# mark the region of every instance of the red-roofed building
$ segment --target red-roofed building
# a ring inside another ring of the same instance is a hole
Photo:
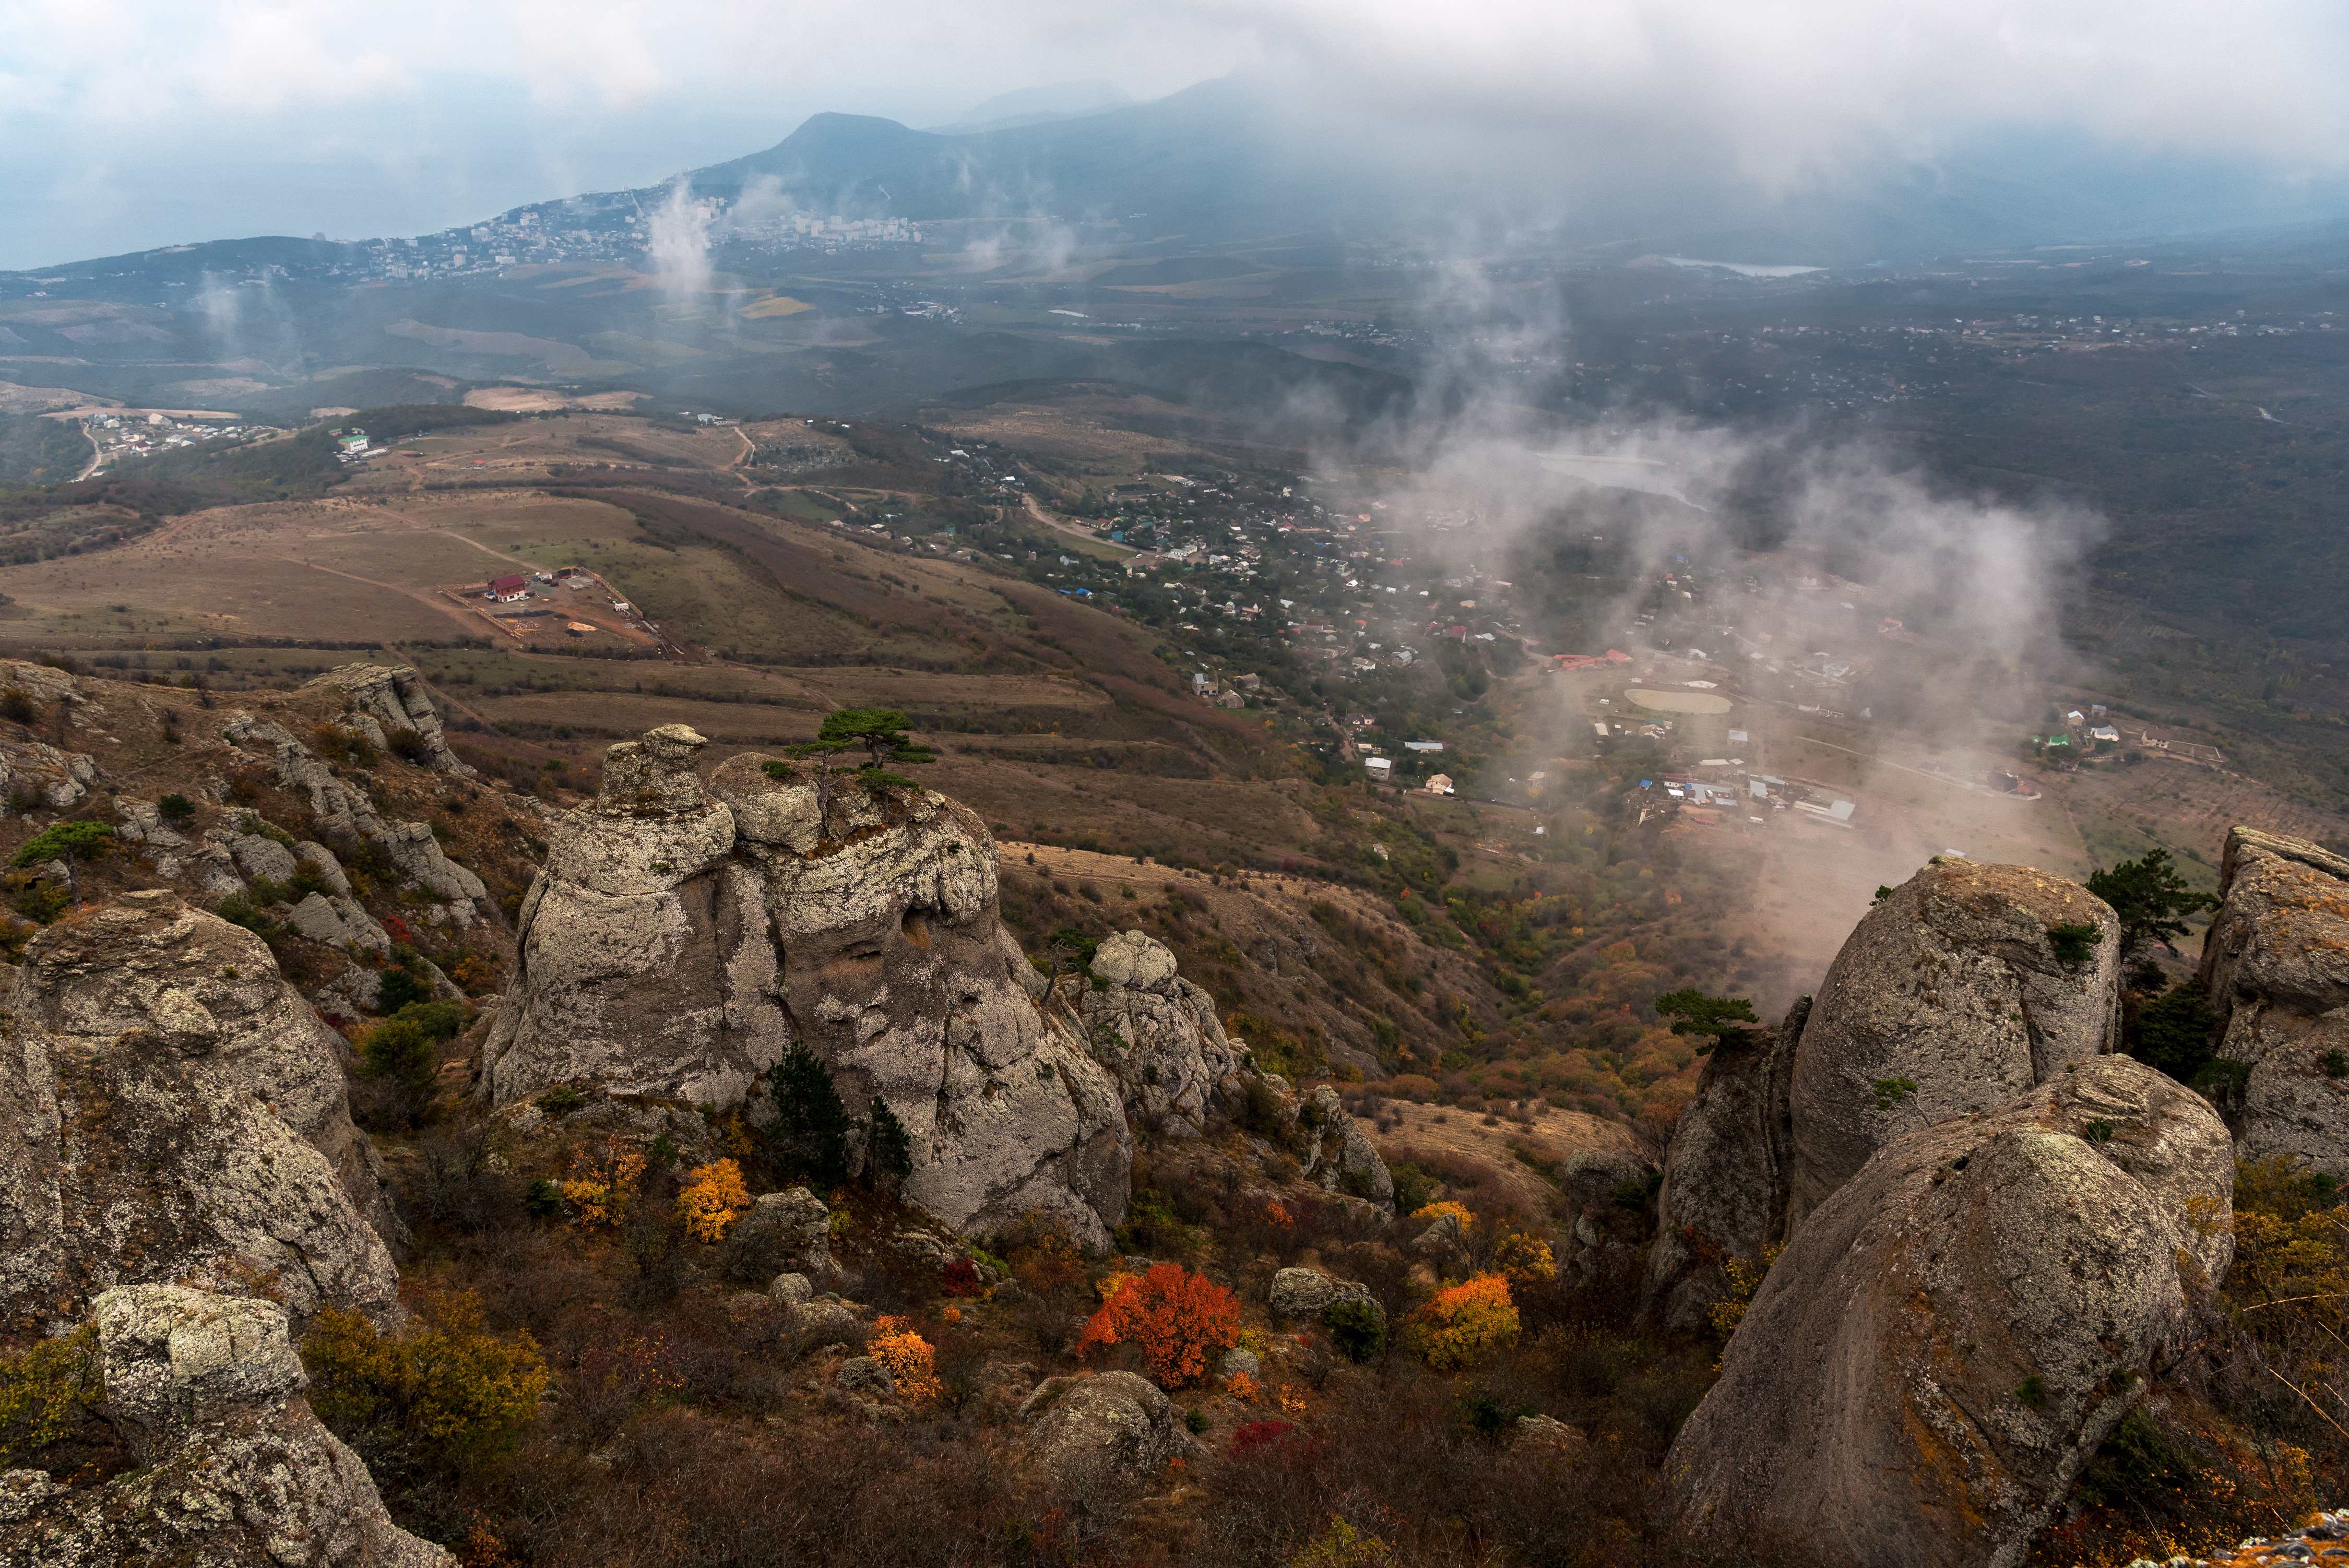
[[[489,585],[488,596],[500,603],[508,603],[527,599],[529,591],[526,577],[521,574],[511,574],[492,581]]]

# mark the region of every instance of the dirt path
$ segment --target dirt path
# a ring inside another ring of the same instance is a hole
[[[286,556],[279,556],[280,560],[315,571],[370,585],[411,598],[462,623],[471,630],[469,614],[453,606],[435,592],[404,587]]]
[[[1047,527],[1081,540],[1092,545],[1116,552],[1123,552],[1121,559],[1130,557],[1140,552],[1123,545],[1110,543],[1100,539],[1091,531],[1054,517],[1046,511],[1032,494],[1023,493],[1023,500],[1027,511],[1034,520]]]

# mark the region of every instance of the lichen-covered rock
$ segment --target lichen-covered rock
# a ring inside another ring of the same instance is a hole
[[[86,798],[100,775],[95,760],[87,754],[65,751],[41,741],[0,741],[0,809],[9,809],[21,800],[40,809],[64,811]]]
[[[108,1291],[95,1304],[106,1414],[139,1461],[139,1468],[102,1486],[72,1487],[36,1470],[12,1470],[0,1484],[0,1560],[26,1568],[113,1568],[116,1564],[180,1563],[233,1568],[454,1568],[450,1554],[395,1527],[362,1461],[320,1424],[299,1395],[306,1381],[290,1344],[285,1310],[273,1304],[153,1284]]]
[[[281,882],[290,881],[297,870],[297,859],[292,851],[273,838],[258,833],[236,835],[228,841],[228,847],[239,872],[247,879],[264,878]]]
[[[1301,1171],[1318,1181],[1325,1191],[1350,1194],[1391,1213],[1395,1200],[1392,1173],[1332,1085],[1319,1084],[1305,1096],[1297,1109],[1309,1144]]]
[[[347,705],[340,722],[365,734],[379,750],[399,749],[398,738],[403,730],[415,734],[412,759],[440,771],[463,777],[474,777],[475,770],[457,758],[446,744],[441,720],[412,668],[353,664],[335,669],[306,683],[306,686],[340,692]]]
[[[1920,1129],[1891,1141],[1808,1218],[1774,1266],[1728,1346],[1721,1377],[1678,1436],[1664,1466],[1665,1484],[1684,1525],[1725,1540],[1803,1540],[1819,1563],[1924,1564],[1926,1568],[2012,1568],[2150,1379],[2188,1352],[2199,1336],[2198,1307],[2230,1263],[2232,1160],[2226,1129],[2200,1098],[2130,1057],[2105,1057],[2066,1066],[2008,1107]]]
[[[1223,1086],[1237,1072],[1242,1054],[1226,1037],[1208,993],[1179,975],[1173,952],[1138,929],[1114,935],[1101,943],[1091,964],[1092,975],[1105,985],[1098,989],[1081,981],[1073,989],[1088,1049],[1115,1080],[1127,1109],[1140,1124],[1170,1136],[1200,1137],[1213,1110],[1220,1108]]]
[[[693,764],[703,739],[674,725],[611,749],[597,800],[558,818],[551,830],[548,861],[520,911],[516,975],[485,1050],[484,1087],[494,1104],[505,1104],[565,1082],[593,1079],[613,1093],[661,1097],[694,1103],[740,1104],[761,1072],[780,1059],[788,1037],[771,989],[759,994],[758,949],[771,946],[754,879],[730,873],[735,826],[730,810],[702,789]],[[729,964],[729,954],[748,948],[750,965]]]
[[[1758,1266],[1765,1247],[1784,1240],[1788,1193],[1787,1165],[1791,1131],[1788,1100],[1793,1059],[1810,1008],[1810,998],[1801,1000],[1776,1031],[1756,1030],[1727,1037],[1710,1053],[1694,1095],[1676,1123],[1658,1197],[1658,1227],[1642,1290],[1641,1314],[1673,1330],[1702,1326],[1713,1305],[1730,1294],[1724,1263],[1734,1258]]]
[[[760,1195],[729,1230],[721,1247],[722,1266],[727,1277],[742,1282],[776,1281],[778,1276],[825,1278],[837,1273],[829,1251],[830,1212],[826,1205],[803,1186]]]
[[[1305,1267],[1288,1267],[1277,1271],[1268,1292],[1268,1307],[1273,1317],[1279,1320],[1319,1320],[1329,1307],[1340,1302],[1358,1302],[1371,1308],[1382,1321],[1384,1315],[1365,1284],[1335,1279],[1318,1270]]]
[[[2063,1068],[2111,1050],[2118,1023],[2118,922],[2107,905],[2075,884],[2035,869],[1939,857],[1869,911],[1840,950],[1818,992],[1793,1060],[1788,1227],[1795,1228],[1888,1140],[1920,1122],[2004,1105]],[[2096,928],[2089,955],[2075,964],[2059,959],[2050,931],[2062,925]],[[1915,1094],[1896,1103],[1881,1103],[1875,1084],[1894,1078],[1914,1082]]]
[[[2229,834],[2221,866],[2221,903],[2206,935],[2199,975],[2223,1024],[2218,1056],[2250,1064],[2251,1071],[2235,1115],[2239,1155],[2251,1161],[2289,1156],[2338,1180],[2349,1180],[2349,861],[2311,843],[2237,826]]]
[[[1174,1404],[1158,1387],[1133,1373],[1113,1371],[1077,1379],[1048,1379],[1022,1407],[1023,1415],[1037,1410],[1029,1445],[1037,1465],[1063,1494],[1081,1503],[1106,1502],[1149,1478],[1187,1446]]]
[[[322,1154],[356,1208],[395,1250],[406,1245],[406,1233],[389,1202],[381,1160],[350,1120],[340,1039],[282,977],[266,945],[251,932],[187,905],[170,890],[126,893],[114,903],[50,927],[28,945],[13,1010],[19,1023],[95,1061],[133,1038],[151,1042],[150,1055],[248,1096]]]
[[[520,972],[485,1047],[484,1089],[494,1104],[510,1104],[559,1082],[721,1106],[749,1101],[753,1120],[767,1115],[757,1080],[797,1040],[823,1058],[853,1114],[884,1099],[909,1134],[914,1163],[902,1194],[960,1233],[1040,1212],[1061,1220],[1096,1253],[1123,1212],[1132,1146],[1116,1089],[1059,1013],[1040,1008],[1026,984],[1033,974],[998,917],[995,845],[975,816],[936,795],[833,779],[827,808],[808,772],[776,779],[754,753],[730,758],[705,789],[693,769],[701,738],[670,726],[613,750],[597,801],[558,823],[548,864],[523,904]]]

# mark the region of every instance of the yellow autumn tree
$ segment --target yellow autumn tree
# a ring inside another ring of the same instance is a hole
[[[1410,1343],[1433,1369],[1450,1372],[1470,1365],[1490,1351],[1516,1344],[1521,1326],[1507,1279],[1498,1274],[1483,1274],[1437,1292],[1414,1315],[1410,1329]]]
[[[706,1243],[718,1243],[749,1207],[750,1198],[738,1161],[729,1157],[691,1170],[688,1181],[677,1198],[677,1211],[688,1233]]]
[[[889,1370],[900,1396],[913,1403],[937,1398],[944,1389],[935,1372],[935,1350],[911,1326],[909,1320],[899,1316],[884,1316],[876,1320],[874,1336],[868,1341],[867,1353]]]

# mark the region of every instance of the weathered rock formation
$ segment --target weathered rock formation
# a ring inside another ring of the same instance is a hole
[[[449,859],[426,823],[392,821],[380,815],[365,789],[346,779],[282,725],[239,708],[223,716],[220,735],[233,746],[270,755],[278,784],[305,799],[325,826],[325,836],[337,841],[358,840],[373,845],[398,866],[402,876],[445,905],[444,917],[467,926],[478,920],[488,891],[476,873]],[[205,892],[232,892],[243,887],[237,868],[208,856]],[[419,760],[438,767],[445,744],[436,753],[429,743],[419,752]],[[471,772],[450,754],[447,765],[450,771]],[[429,741],[440,744],[437,725]],[[398,676],[409,672],[378,672]]]
[[[2224,1026],[2217,1055],[2251,1065],[2236,1121],[2239,1154],[2247,1161],[2292,1156],[2339,1180],[2349,1180],[2349,861],[2313,844],[2238,826],[2228,835],[2221,867],[2221,903],[2206,935],[2199,975]]]
[[[1326,1083],[1317,1085],[1299,1100],[1295,1111],[1309,1141],[1300,1173],[1316,1181],[1326,1191],[1362,1199],[1382,1211],[1392,1212],[1395,1201],[1392,1177],[1384,1161],[1345,1106],[1335,1088]]]
[[[1754,1030],[1724,1038],[1711,1053],[1671,1140],[1658,1196],[1659,1222],[1642,1295],[1642,1314],[1672,1329],[1700,1326],[1730,1289],[1723,1265],[1731,1259],[1755,1261],[1785,1233],[1790,1130],[1788,1100],[1793,1058],[1812,1004],[1805,997],[1794,1006],[1777,1030]]]
[[[1769,1274],[1725,1352],[1723,1375],[1677,1438],[1663,1471],[1684,1523],[1724,1539],[1801,1541],[1815,1562],[1956,1568],[2011,1568],[2058,1506],[2104,1437],[2195,1337],[2198,1303],[2230,1261],[2231,1152],[2225,1128],[2200,1097],[2127,1057],[2067,1064],[2006,1108],[1918,1129],[1889,1142],[1807,1218]]]
[[[1319,1321],[1330,1306],[1341,1302],[1357,1302],[1368,1307],[1383,1322],[1385,1315],[1365,1284],[1335,1279],[1319,1270],[1306,1267],[1288,1267],[1277,1271],[1268,1292],[1268,1308],[1274,1319],[1284,1321],[1308,1320]]]
[[[1021,1406],[1019,1415],[1035,1422],[1028,1443],[1038,1465],[1062,1493],[1080,1502],[1101,1503],[1143,1481],[1188,1447],[1174,1402],[1154,1385],[1131,1372],[1112,1371],[1084,1377],[1054,1377],[1040,1385]]]
[[[354,663],[307,681],[306,687],[340,693],[347,707],[335,722],[364,734],[378,750],[413,750],[413,760],[439,770],[464,777],[475,776],[475,769],[460,760],[446,744],[441,721],[412,668],[377,666]],[[411,743],[399,741],[404,731],[417,737]]]
[[[2107,906],[2075,883],[2034,869],[1938,857],[1863,917],[1831,965],[1795,1050],[1789,1094],[1792,1124],[1788,1219],[1796,1227],[1879,1148],[1915,1122],[2002,1106],[2070,1064],[2111,1050],[2118,1021],[2118,922]],[[2095,926],[2092,955],[2076,964],[2059,959],[2049,932],[2059,926]],[[1898,1077],[1918,1085],[1909,1101],[1880,1105],[1876,1081]]]
[[[1071,986],[1090,1051],[1114,1078],[1127,1110],[1140,1125],[1171,1136],[1198,1137],[1223,1103],[1225,1085],[1238,1072],[1243,1054],[1225,1035],[1209,994],[1178,974],[1175,957],[1164,944],[1139,930],[1115,934],[1099,944],[1090,969],[1100,988],[1079,980]]]
[[[1837,956],[1816,999],[1799,1004],[1775,1033],[1756,1031],[1715,1051],[1674,1133],[1642,1301],[1669,1326],[1696,1326],[1727,1290],[1722,1264],[1732,1257],[1757,1264],[1765,1246],[1783,1243],[1885,1142],[1923,1124],[2003,1106],[2071,1064],[2095,1059],[2116,1044],[2118,995],[2118,922],[2107,906],[2076,885],[2036,870],[1937,857],[1865,915]],[[2076,962],[2057,956],[2055,927],[2091,928]],[[1900,1080],[1915,1088],[1879,1095],[1878,1085]]]
[[[1043,987],[997,916],[997,851],[982,822],[942,796],[901,788],[875,793],[836,775],[826,802],[809,771],[771,777],[757,754],[730,758],[705,788],[694,769],[702,738],[674,725],[611,749],[597,801],[556,821],[547,864],[522,907],[518,973],[484,1048],[483,1091],[502,1107],[562,1083],[688,1103],[752,1104],[761,1075],[799,1040],[824,1058],[852,1111],[884,1098],[911,1136],[916,1165],[903,1195],[963,1233],[1038,1211],[1060,1218],[1097,1252],[1123,1214],[1132,1148],[1116,1088],[1064,1022],[1037,1003]]]
[[[8,1013],[0,1016],[0,1315],[26,1326],[75,1319],[88,1295],[114,1284],[274,1272],[287,1304],[304,1319],[324,1305],[352,1306],[387,1322],[398,1315],[389,1242],[403,1242],[372,1146],[351,1127],[336,1037],[281,978],[266,948],[255,936],[160,891],[140,892],[46,930],[28,945]]]
[[[31,1568],[107,1568],[129,1563],[273,1565],[276,1568],[453,1568],[450,1554],[395,1527],[361,1461],[317,1421],[300,1395],[307,1381],[291,1346],[285,1309],[271,1303],[150,1284],[108,1291],[95,1304],[104,1398],[101,1408],[137,1459],[139,1468],[102,1486],[75,1488],[34,1469],[11,1471],[0,1482],[0,1560]]]

